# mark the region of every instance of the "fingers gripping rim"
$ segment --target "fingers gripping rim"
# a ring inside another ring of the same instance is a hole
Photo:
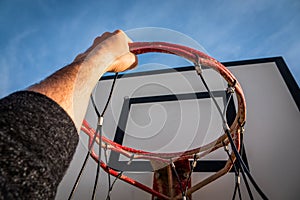
[[[178,55],[196,64],[214,69],[216,71],[225,79],[229,86],[234,87],[238,103],[238,109],[236,117],[230,128],[229,128],[238,151],[240,148],[240,131],[246,120],[246,104],[244,95],[241,87],[237,80],[225,66],[213,58],[201,52],[191,48],[180,45],[162,42],[135,42],[129,44],[130,51],[136,55],[151,52],[157,52]],[[206,155],[215,150],[223,146],[223,142],[228,145],[229,142],[225,133],[224,134],[212,142],[201,147],[183,152],[165,153],[153,153],[135,149],[118,144],[102,136],[103,142],[107,144],[101,147],[106,149],[108,145],[111,150],[119,152],[130,158],[133,154],[137,155],[133,158],[154,160],[162,162],[169,162],[171,157],[177,160],[180,160],[192,158],[195,154],[202,153],[199,158]],[[226,165],[219,171],[198,183],[190,188],[186,193],[192,193],[225,174],[232,168],[233,164],[231,160],[235,161],[235,155],[231,154],[232,159],[228,159]],[[122,175],[120,179],[158,197],[162,199],[170,199],[170,197],[160,193],[137,181],[126,176]],[[82,130],[89,135],[92,139],[96,131],[89,127],[88,123],[84,121]],[[109,168],[105,163],[101,161],[101,167],[108,173],[117,177],[119,172]],[[94,151],[90,155],[97,161],[98,157]]]

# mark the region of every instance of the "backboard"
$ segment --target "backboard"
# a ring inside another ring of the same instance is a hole
[[[222,132],[222,124],[215,107],[195,71],[193,66],[170,69],[157,70],[119,75],[116,84],[112,99],[104,118],[103,135],[120,144],[151,152],[170,152],[187,150],[205,144],[219,136]],[[223,63],[236,77],[242,86],[245,94],[247,105],[247,119],[244,138],[245,154],[243,158],[248,165],[252,174],[262,189],[270,199],[296,199],[300,178],[297,174],[300,164],[297,153],[300,149],[298,142],[300,138],[298,134],[300,126],[300,105],[299,88],[281,57],[276,57]],[[108,162],[111,167],[123,171],[130,176],[152,187],[153,179],[153,167],[151,163],[145,160],[135,160],[128,166],[128,159],[116,153],[109,153]],[[231,199],[234,188],[234,174],[230,173],[193,194],[193,199]],[[82,163],[87,150],[87,137],[82,134],[75,156],[67,173],[58,190],[57,199],[67,199]],[[218,170],[227,161],[227,156],[222,149],[200,160],[192,176],[192,183]],[[228,97],[225,90],[227,85],[217,73],[209,69],[204,69],[203,73],[219,105],[223,108]],[[111,196],[112,199],[151,199],[151,195],[121,181],[116,183]],[[74,199],[85,199],[91,195],[96,168],[96,163],[91,159]],[[113,79],[112,75],[101,78],[94,94],[98,109],[102,110],[108,96]],[[97,199],[105,199],[108,185],[106,173],[101,172],[100,187],[97,195]],[[230,124],[234,118],[236,111],[236,99],[232,99],[229,104],[228,111],[226,118]],[[97,119],[93,108],[90,104],[86,117],[91,126],[95,127]],[[242,194],[247,197],[246,187],[242,187]]]

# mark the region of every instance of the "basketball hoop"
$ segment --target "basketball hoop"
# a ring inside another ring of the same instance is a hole
[[[180,152],[164,153],[155,153],[120,145],[103,136],[97,135],[96,131],[90,127],[87,121],[83,122],[82,130],[89,136],[89,140],[90,154],[95,161],[99,163],[102,169],[113,176],[145,191],[160,199],[183,199],[204,186],[214,181],[229,172],[233,166],[237,158],[237,152],[239,152],[241,145],[241,141],[240,136],[243,130],[246,118],[246,104],[242,88],[237,80],[227,68],[213,58],[199,51],[180,45],[162,42],[137,42],[129,44],[131,52],[137,55],[150,52],[157,52],[177,55],[186,59],[194,63],[197,74],[201,77],[201,79],[215,104],[217,104],[202,75],[202,66],[204,66],[212,69],[219,73],[228,84],[227,92],[231,95],[235,94],[237,101],[237,112],[233,123],[229,126],[223,115],[226,109],[223,111],[216,105],[219,112],[222,117],[222,126],[224,130],[223,134],[213,141],[197,148]],[[193,163],[190,170],[188,170],[190,173],[186,183],[182,183],[181,193],[171,196],[149,187],[129,177],[124,175],[119,171],[112,169],[103,161],[99,157],[93,148],[94,140],[103,149],[117,152],[129,158],[128,165],[132,160],[139,159],[145,159],[162,166],[171,166],[176,172],[174,163],[180,161],[188,161],[189,159],[193,159]],[[233,150],[228,157],[229,157],[224,167],[215,173],[192,186],[190,183],[191,174],[195,165],[196,161],[222,147],[227,147],[229,144]]]

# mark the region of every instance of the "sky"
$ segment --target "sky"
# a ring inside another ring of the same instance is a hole
[[[299,85],[300,79],[299,55],[300,51],[300,0],[229,0],[225,1],[219,0],[204,1],[198,0],[150,0],[146,1],[118,0],[103,1],[77,0],[72,1],[60,0],[0,0],[0,97],[3,97],[15,91],[23,89],[41,80],[55,71],[71,62],[81,52],[88,48],[94,38],[104,32],[119,29],[126,31],[150,27],[169,30],[183,34],[202,46],[212,56],[221,62],[279,56],[283,57],[294,77]]]

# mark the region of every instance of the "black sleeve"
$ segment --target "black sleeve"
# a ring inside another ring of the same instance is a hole
[[[74,123],[68,115],[57,103],[45,96],[34,92],[23,91],[12,94],[0,100],[0,199],[54,199],[55,197],[57,188],[65,173],[71,161],[77,146],[79,138]]]

